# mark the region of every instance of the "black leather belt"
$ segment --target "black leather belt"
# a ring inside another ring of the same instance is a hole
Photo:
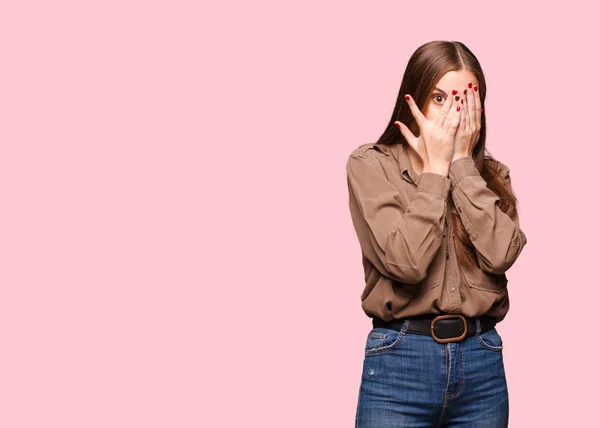
[[[406,331],[419,334],[432,336],[437,342],[442,343],[458,341],[462,340],[465,336],[473,336],[476,332],[476,317],[471,318],[458,314],[445,314],[441,315],[429,314],[403,318],[397,318],[390,321],[385,321],[377,317],[373,317],[373,328],[379,327],[392,329],[400,331],[404,324],[405,320],[410,320],[408,327]],[[480,323],[480,333],[484,332],[493,328],[496,324],[496,319],[488,315],[483,315],[479,317]]]

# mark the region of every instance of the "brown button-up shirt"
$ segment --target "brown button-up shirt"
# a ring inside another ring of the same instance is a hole
[[[385,320],[423,314],[460,314],[470,317],[486,314],[495,317],[497,322],[502,321],[509,309],[506,272],[516,260],[528,240],[520,228],[518,215],[508,216],[497,206],[498,196],[488,188],[471,157],[463,157],[451,162],[448,176],[429,172],[418,174],[413,170],[404,144],[387,145],[371,143],[358,146],[350,155],[346,163],[351,218],[361,247],[366,285],[361,297],[363,311],[370,317],[374,315]],[[450,195],[474,248],[481,268],[460,266],[456,258],[448,199]],[[502,171],[510,184],[509,168],[499,161]]]

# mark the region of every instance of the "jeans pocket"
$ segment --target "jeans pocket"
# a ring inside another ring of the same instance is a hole
[[[392,329],[378,327],[372,329],[368,334],[365,346],[365,355],[376,355],[385,353],[397,348],[400,344],[405,335],[405,333]]]
[[[503,348],[503,343],[502,338],[495,327],[491,329],[481,333],[476,336],[477,341],[482,348],[493,351],[501,352]]]

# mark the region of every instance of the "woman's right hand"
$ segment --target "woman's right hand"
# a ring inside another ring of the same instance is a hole
[[[428,120],[422,113],[414,101],[412,97],[407,94],[405,97],[409,105],[412,114],[419,128],[420,132],[419,138],[414,135],[406,125],[398,121],[395,122],[408,143],[420,157],[423,162],[423,172],[434,172],[447,176],[449,165],[453,156],[454,148],[455,134],[460,122],[460,100],[457,101],[454,94],[448,97],[434,120]]]

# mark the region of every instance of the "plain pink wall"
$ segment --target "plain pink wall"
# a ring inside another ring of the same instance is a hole
[[[366,335],[371,325],[359,306],[363,280],[360,251],[348,213],[345,162],[352,148],[378,138],[388,122],[407,61],[417,46],[435,39],[461,40],[479,57],[487,79],[488,151],[510,167],[528,245],[508,274],[511,310],[498,328],[504,339],[512,427],[590,426],[596,417],[598,308],[598,174],[597,17],[590,2],[485,5],[480,2],[331,2],[57,1],[1,1],[0,6],[0,183],[2,206],[0,213],[0,427],[348,427],[353,425]]]

